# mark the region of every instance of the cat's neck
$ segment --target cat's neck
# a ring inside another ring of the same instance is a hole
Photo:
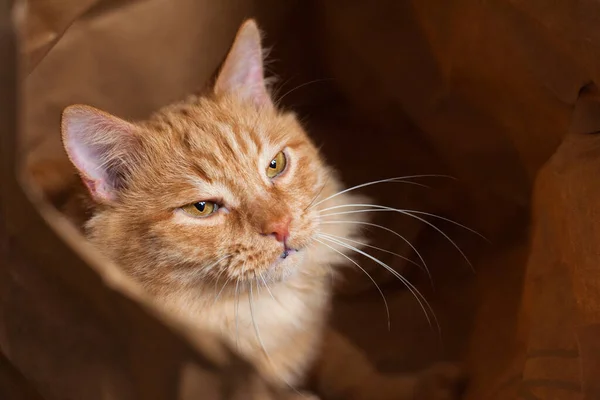
[[[203,285],[196,288],[188,287],[173,291],[165,292],[155,297],[174,313],[182,316],[193,323],[219,331],[227,331],[234,323],[247,325],[257,321],[266,328],[272,324],[277,324],[279,328],[288,325],[292,327],[303,323],[306,318],[319,320],[327,314],[332,290],[331,285],[332,279],[325,266],[313,263],[300,266],[302,269],[280,281],[266,281],[258,280],[239,283],[229,283],[224,288],[225,280],[220,284]]]

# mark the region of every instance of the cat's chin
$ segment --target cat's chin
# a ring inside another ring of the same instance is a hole
[[[299,258],[297,250],[285,250],[273,261],[269,267],[270,270],[272,270],[284,267],[287,265],[292,264]]]
[[[271,264],[268,268],[268,274],[273,278],[280,280],[285,280],[294,274],[302,264],[305,256],[305,250],[288,249],[278,256]]]

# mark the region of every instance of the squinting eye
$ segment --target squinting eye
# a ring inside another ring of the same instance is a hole
[[[182,207],[182,210],[192,217],[207,217],[217,211],[219,207],[216,203],[207,201],[202,201],[191,204]]]
[[[287,164],[286,156],[285,156],[284,152],[279,152],[275,157],[269,164],[268,169],[267,167],[266,173],[269,178],[273,178],[279,175],[284,171]]]

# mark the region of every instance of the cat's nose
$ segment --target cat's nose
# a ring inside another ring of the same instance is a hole
[[[265,235],[273,235],[278,242],[284,243],[289,236],[289,226],[291,221],[291,217],[286,217],[276,220],[270,221],[263,226],[262,233]]]

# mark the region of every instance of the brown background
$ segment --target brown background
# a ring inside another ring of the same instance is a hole
[[[452,218],[488,236],[491,244],[466,231],[446,223],[438,225],[459,244],[474,265],[474,274],[459,253],[437,232],[411,219],[379,214],[376,221],[401,232],[418,247],[432,271],[436,290],[432,290],[424,274],[395,261],[393,266],[419,285],[434,307],[442,328],[442,346],[410,294],[375,266],[363,263],[383,286],[392,310],[392,331],[387,333],[382,302],[365,277],[349,272],[335,307],[334,323],[370,356],[382,371],[412,370],[439,358],[463,361],[473,379],[468,399],[600,399],[599,310],[597,206],[598,139],[600,104],[593,85],[600,76],[600,4],[591,0],[472,0],[286,1],[264,0],[250,1],[146,0],[101,2],[79,18],[47,55],[45,31],[60,32],[68,21],[85,9],[81,2],[47,2],[45,11],[28,20],[26,43],[25,115],[21,149],[33,161],[62,156],[58,133],[60,110],[70,103],[84,102],[128,118],[138,118],[202,85],[218,67],[242,19],[255,15],[266,33],[266,44],[272,47],[270,70],[280,78],[276,93],[284,106],[297,110],[329,161],[340,169],[347,185],[394,176],[435,173],[454,175],[458,180],[432,179],[424,181],[431,189],[395,185],[379,186],[368,191],[379,204],[426,211]],[[377,245],[413,256],[405,245],[384,234],[373,232]]]

